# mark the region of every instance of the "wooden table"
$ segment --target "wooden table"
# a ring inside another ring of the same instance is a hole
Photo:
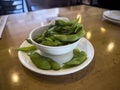
[[[45,24],[40,19],[45,17],[43,16],[42,18],[40,11],[32,12],[21,14],[9,15],[7,23],[1,40],[0,41],[0,90],[120,90],[120,27],[119,25],[108,22],[102,20],[102,16],[104,9],[93,7],[82,5],[81,6],[77,6],[69,7],[59,8],[59,16],[67,17],[72,20],[76,18],[77,16],[81,16],[81,21],[80,21],[84,26],[87,33],[86,34],[85,38],[89,40],[92,44],[94,47],[95,51],[95,55],[93,60],[87,67],[82,70],[72,74],[63,76],[47,76],[35,73],[25,68],[20,62],[18,58],[18,53],[14,49],[20,46],[23,41],[27,38],[31,30],[38,26]]]

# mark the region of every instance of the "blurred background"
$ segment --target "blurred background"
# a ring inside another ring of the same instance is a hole
[[[0,0],[0,15],[5,15],[9,14],[22,13],[32,11],[38,10],[51,8],[58,7],[72,6],[77,5],[87,5],[94,6],[96,7],[109,9],[114,10],[120,10],[120,0]]]

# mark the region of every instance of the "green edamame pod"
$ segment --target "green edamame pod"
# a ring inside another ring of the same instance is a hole
[[[34,41],[38,42],[36,43],[41,43],[42,41],[43,39],[44,41],[44,37],[40,36],[34,39]]]
[[[80,50],[77,48],[76,47],[73,51],[74,57],[73,55],[74,58],[80,56],[81,54],[80,55]]]
[[[41,44],[51,46],[58,46],[62,45],[62,42],[61,42],[57,40],[52,40],[54,41],[50,40],[45,40],[41,42]]]
[[[51,58],[43,56],[42,56],[36,52],[31,52],[33,53],[29,53],[27,54],[31,57],[30,58],[35,65],[39,68],[41,69],[48,70],[52,69],[55,70],[59,70],[61,68],[59,64],[51,59]]]
[[[60,65],[54,61],[49,62],[51,63],[51,66],[53,70],[57,70],[61,69]]]
[[[56,20],[55,23],[55,25],[60,26],[64,26],[68,25],[68,26],[73,24],[69,21],[60,20]]]
[[[21,47],[16,49],[16,50],[21,51],[27,52],[36,50],[37,48],[34,46],[28,46],[26,47]]]
[[[83,51],[79,52],[77,49],[73,51],[74,53],[74,54],[73,58],[69,61],[65,63],[64,64],[63,68],[68,68],[76,66],[81,64],[86,60],[87,56],[85,52]]]
[[[85,30],[83,29],[78,32],[78,33],[70,35],[54,35],[55,38],[63,42],[72,42],[76,41],[85,35]]]
[[[32,41],[31,40],[27,38],[26,41],[30,44],[32,44]]]
[[[60,65],[56,62],[53,60],[49,58],[45,59],[48,60],[51,65],[51,69],[56,70],[57,70],[61,69]]]
[[[37,67],[44,70],[50,70],[51,68],[51,67],[50,63],[46,60],[45,59],[44,57],[39,54],[35,52],[31,52],[33,53],[28,53],[28,55],[32,61],[35,65]]]
[[[77,19],[68,21],[60,20],[59,19],[55,21],[55,25],[60,26],[70,26],[76,23],[78,23],[79,19],[80,18]]]
[[[44,34],[45,37],[47,37],[52,35],[57,32],[54,32],[55,28],[56,30],[56,26],[50,26],[52,27],[48,29]]]
[[[86,55],[82,55],[81,57],[79,56],[75,58],[74,58],[70,61],[64,64],[70,66],[75,66],[80,64],[84,62],[86,58]],[[83,54],[83,52],[80,53]],[[78,59],[78,57],[79,57],[79,58]]]

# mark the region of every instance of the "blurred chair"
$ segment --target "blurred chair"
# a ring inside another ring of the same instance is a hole
[[[82,3],[82,0],[67,0],[67,5],[70,6],[74,5],[78,5]]]
[[[83,3],[82,2],[82,0],[70,0],[71,4],[71,5],[75,5]]]
[[[21,13],[24,12],[24,5],[23,0],[0,0],[0,15],[13,14],[17,13]]]

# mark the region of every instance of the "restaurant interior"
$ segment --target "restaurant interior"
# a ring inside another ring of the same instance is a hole
[[[114,10],[120,10],[120,1],[118,0],[0,0],[0,15],[13,14],[18,13],[22,13],[32,11],[44,9],[48,8],[61,7],[70,6],[81,5],[85,5],[83,4],[87,5],[94,6],[96,7],[109,9]]]
[[[120,90],[120,0],[0,0],[0,90]]]

